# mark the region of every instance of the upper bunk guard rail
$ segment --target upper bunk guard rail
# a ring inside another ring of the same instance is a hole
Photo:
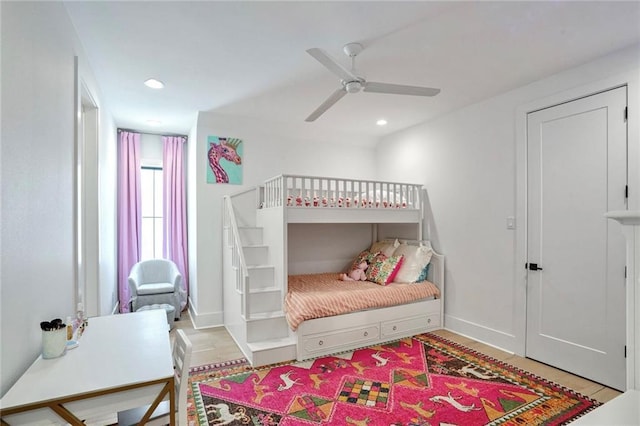
[[[230,196],[224,196],[223,201],[223,225],[227,235],[227,240],[231,250],[232,263],[234,275],[235,290],[240,294],[241,300],[241,314],[246,320],[250,319],[249,292],[249,274],[244,254],[239,231],[232,202]]]
[[[280,175],[265,181],[261,208],[290,207],[312,208],[317,207],[335,207],[355,209],[378,209],[399,208],[420,210],[422,205],[422,185],[406,183],[353,179],[294,175]]]

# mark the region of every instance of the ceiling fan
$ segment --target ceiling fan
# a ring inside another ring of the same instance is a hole
[[[319,48],[311,48],[306,51],[329,70],[341,79],[341,87],[332,94],[314,111],[307,117],[305,121],[310,122],[314,121],[338,101],[348,93],[356,93],[360,91],[376,93],[408,95],[419,96],[436,96],[440,91],[440,89],[424,87],[402,85],[376,82],[369,82],[355,72],[355,57],[364,50],[363,46],[359,43],[348,43],[343,48],[344,53],[351,58],[352,64],[351,70],[348,70],[336,61],[323,50]]]

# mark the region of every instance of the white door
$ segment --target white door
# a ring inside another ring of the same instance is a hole
[[[627,150],[626,127],[626,86],[534,112],[529,114],[527,128],[528,181],[527,253],[528,259],[526,356],[617,389],[625,389],[625,242],[619,223],[605,219],[606,211],[626,209]]]

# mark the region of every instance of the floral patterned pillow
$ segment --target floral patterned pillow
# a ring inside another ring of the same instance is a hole
[[[403,260],[403,256],[392,256],[388,257],[381,253],[379,253],[372,259],[366,272],[367,280],[382,285],[386,285],[392,282],[400,267]]]
[[[380,253],[376,252],[371,252],[367,250],[364,250],[355,258],[350,267],[346,274],[348,274],[356,269],[358,269],[358,267],[361,263],[365,261],[369,264],[371,264],[371,263],[375,257]]]

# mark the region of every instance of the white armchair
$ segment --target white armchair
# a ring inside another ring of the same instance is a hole
[[[182,282],[182,277],[176,265],[172,261],[164,259],[152,259],[136,263],[132,268],[128,278],[129,286],[131,294],[131,309],[134,311],[143,306],[157,304],[169,304],[175,307],[175,318],[179,320],[181,312],[180,294]]]

